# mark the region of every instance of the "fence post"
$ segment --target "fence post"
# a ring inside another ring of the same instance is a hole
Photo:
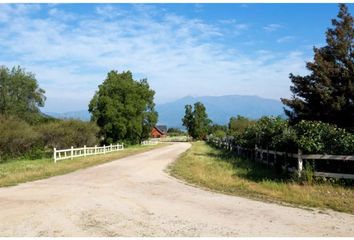
[[[301,177],[301,175],[303,168],[302,152],[299,148],[298,151],[298,177]]]
[[[106,153],[106,149],[105,145],[103,146],[104,154]]]
[[[73,159],[73,146],[71,146],[71,159]]]
[[[257,157],[258,151],[257,145],[255,145],[255,153],[254,160],[257,161]]]
[[[57,159],[56,158],[56,148],[54,148],[53,151],[54,162],[56,163]]]
[[[267,147],[267,166],[269,169],[269,147]]]
[[[84,155],[86,158],[86,145],[84,145]]]
[[[96,156],[97,152],[97,145],[95,145],[95,147],[94,151],[95,151],[94,153]]]
[[[110,150],[112,153],[112,144],[110,144]]]

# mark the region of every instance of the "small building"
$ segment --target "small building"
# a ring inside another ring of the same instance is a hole
[[[158,125],[154,127],[153,128],[151,132],[151,136],[154,138],[162,138],[166,136],[167,134],[167,126],[163,125]]]

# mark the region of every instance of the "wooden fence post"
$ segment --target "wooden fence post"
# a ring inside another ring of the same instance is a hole
[[[112,153],[112,144],[110,144],[110,150]]]
[[[84,155],[86,158],[86,145],[84,145]]]
[[[71,146],[71,159],[73,159],[73,146]]]
[[[56,158],[56,148],[54,148],[53,151],[54,162],[56,163],[57,159]]]
[[[257,161],[257,157],[258,151],[257,145],[255,145],[255,153],[254,160]]]
[[[106,151],[105,145],[103,147],[104,153],[105,155]]]
[[[95,156],[97,153],[97,145],[95,145],[94,152]]]
[[[267,166],[269,169],[269,147],[267,147]]]
[[[299,148],[298,151],[298,177],[301,177],[301,175],[303,168],[302,152]]]

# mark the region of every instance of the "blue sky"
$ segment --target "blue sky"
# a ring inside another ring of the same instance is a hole
[[[20,65],[28,71],[35,73],[40,86],[46,90],[47,101],[44,111],[61,112],[86,109],[89,102],[98,86],[105,79],[107,72],[113,69],[120,71],[131,70],[136,79],[147,78],[151,86],[156,92],[155,99],[157,103],[163,103],[189,95],[195,96],[236,94],[245,95],[255,95],[276,99],[290,96],[290,86],[289,73],[306,74],[305,62],[312,59],[312,47],[325,45],[325,30],[331,26],[331,19],[337,15],[338,4],[160,4],[113,4],[0,4],[0,65],[12,66]],[[353,4],[348,7],[353,13]]]

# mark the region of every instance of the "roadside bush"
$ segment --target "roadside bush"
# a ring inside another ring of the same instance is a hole
[[[248,127],[247,127],[245,131],[242,133],[234,133],[233,136],[237,145],[248,148],[253,148],[258,144],[259,146],[259,131],[255,125],[253,125]]]
[[[255,126],[257,130],[258,142],[259,146],[264,147],[262,148],[267,148],[273,145],[273,139],[277,137],[282,135],[288,125],[286,121],[279,117],[263,117],[257,121]]]
[[[336,154],[340,154],[344,155],[348,154],[354,154],[354,135],[350,133],[345,131],[344,129],[338,128],[334,125],[329,124],[318,121],[307,121],[303,120],[294,126],[295,131],[298,139],[297,140],[298,147],[306,153],[317,153]]]
[[[74,147],[81,147],[85,145],[88,146],[93,146],[99,142],[97,137],[98,135],[99,129],[95,123],[91,122],[85,122],[78,120],[61,120],[63,121],[51,122],[46,124],[40,125],[37,129],[39,133],[42,140],[46,147],[51,148],[56,148],[60,149]]]
[[[10,158],[18,157],[24,155],[30,155],[43,148],[43,144],[42,143],[39,135],[29,124],[22,120],[12,116],[7,117],[3,116],[0,116],[0,161]]]
[[[291,127],[290,126],[286,126],[280,134],[274,136],[271,143],[271,148],[278,151],[286,152],[291,153],[295,153],[298,151],[298,147],[296,131]]]
[[[187,132],[183,131],[178,128],[169,128],[167,132],[167,135],[171,137],[178,136],[187,136]]]
[[[234,144],[237,145],[248,148],[254,148],[256,144],[260,148],[264,149],[268,148],[273,150],[291,153],[296,153],[298,149],[302,149],[303,153],[349,155],[354,155],[354,134],[348,132],[344,129],[339,128],[334,125],[329,124],[318,121],[301,121],[294,126],[290,126],[287,120],[282,119],[279,117],[263,117],[247,128],[242,132],[233,132],[232,137]],[[215,136],[213,137],[223,137],[225,136]]]
[[[283,147],[282,141],[288,138],[288,125],[287,121],[282,119],[279,117],[263,117],[256,122],[256,123],[249,126],[245,129],[243,133],[239,134],[234,134],[239,140],[241,145],[249,148],[253,148],[257,145],[262,148],[277,147]]]

